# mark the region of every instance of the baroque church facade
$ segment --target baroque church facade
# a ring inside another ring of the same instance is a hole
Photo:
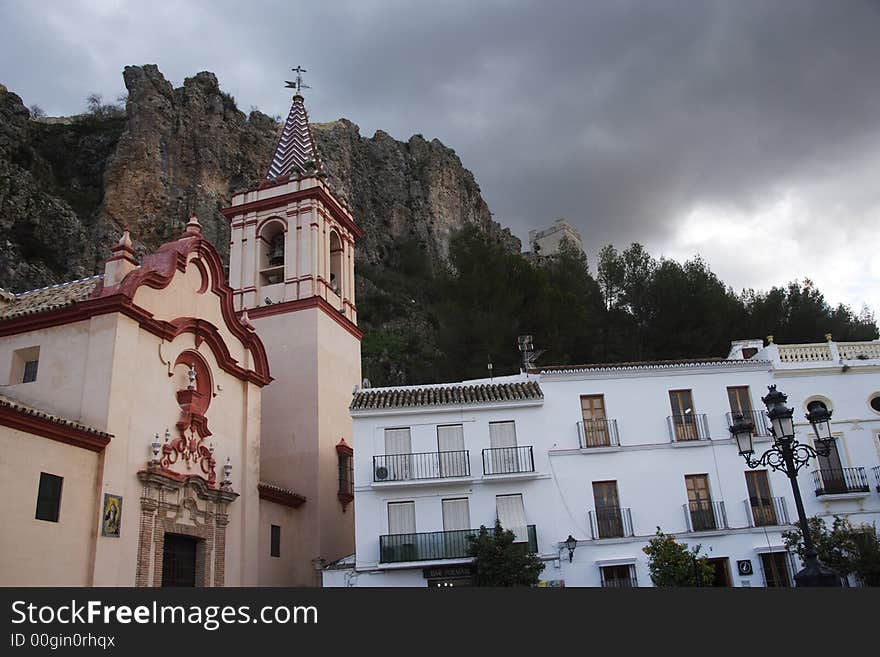
[[[0,585],[115,586],[319,586],[322,566],[354,550],[351,419],[347,411],[353,389],[360,381],[360,340],[354,294],[354,247],[361,232],[345,204],[326,186],[299,85],[264,183],[234,196],[224,213],[231,225],[229,280],[216,250],[204,237],[197,217],[191,218],[182,235],[138,262],[127,229],[98,276],[17,294],[0,290],[0,397],[0,516],[6,529],[0,536]]]

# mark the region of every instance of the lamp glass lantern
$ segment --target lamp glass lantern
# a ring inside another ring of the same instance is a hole
[[[735,440],[740,456],[749,457],[754,451],[753,441],[754,423],[744,417],[742,413],[736,413],[734,417],[734,421],[729,430]]]
[[[787,441],[794,438],[794,431],[793,410],[785,405],[788,396],[776,390],[776,385],[768,386],[769,392],[762,400],[766,406],[775,439],[778,441],[782,440]]]
[[[570,534],[566,540],[565,539],[564,545],[568,550],[570,563],[573,559],[573,553],[577,545],[577,540]]]
[[[812,401],[808,406],[808,412],[805,417],[810,423],[814,431],[818,445],[826,445],[833,441],[830,424],[832,413],[822,401]]]

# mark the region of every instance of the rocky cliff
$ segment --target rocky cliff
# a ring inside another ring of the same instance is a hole
[[[139,251],[149,251],[178,232],[192,212],[198,214],[207,235],[225,258],[228,250],[228,223],[219,212],[235,190],[250,186],[263,177],[281,125],[258,110],[244,115],[210,72],[200,72],[175,90],[154,65],[126,67],[123,74],[128,94],[125,111],[81,115],[65,121],[33,120],[18,95],[0,89],[0,226],[4,234],[0,265],[0,286],[17,291],[97,272],[122,226],[129,226]],[[345,119],[312,126],[331,186],[349,202],[366,234],[358,249],[358,261],[382,268],[396,266],[401,244],[417,244],[431,267],[446,257],[450,233],[471,223],[517,250],[520,243],[493,221],[474,178],[451,149],[417,135],[404,144],[379,131],[371,138],[362,137],[357,126]]]

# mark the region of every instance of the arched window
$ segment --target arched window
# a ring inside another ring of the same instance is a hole
[[[330,285],[336,294],[342,296],[343,276],[342,272],[343,270],[343,248],[341,240],[335,231],[331,231],[330,236]]]
[[[282,282],[284,278],[285,244],[285,232],[283,222],[270,220],[263,225],[259,235],[260,253],[259,264],[261,285],[270,285]]]

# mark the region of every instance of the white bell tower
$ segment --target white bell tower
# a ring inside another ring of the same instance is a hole
[[[266,492],[260,507],[260,585],[297,586],[320,585],[320,574],[313,565],[319,560],[327,563],[354,552],[354,507],[340,480],[341,459],[340,440],[351,446],[351,419],[348,412],[353,387],[361,382],[360,340],[354,289],[354,241],[363,234],[345,204],[328,187],[311,133],[302,93],[302,69],[297,66],[291,109],[262,185],[234,195],[230,207],[222,211],[231,223],[229,282],[234,291],[235,310],[246,314],[266,347],[273,382],[262,390],[261,451],[261,483]],[[280,527],[280,557],[270,557],[270,537],[279,532]]]

